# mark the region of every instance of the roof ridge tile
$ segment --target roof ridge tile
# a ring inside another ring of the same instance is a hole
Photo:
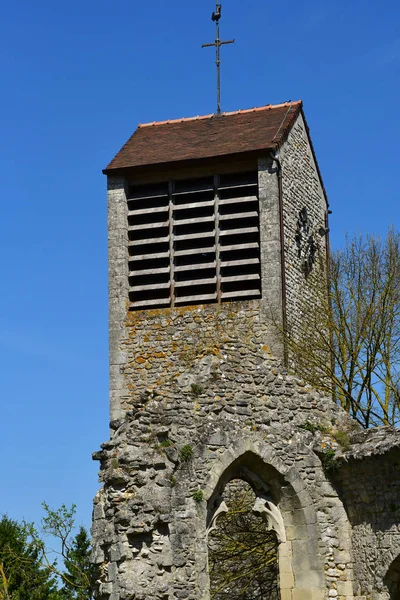
[[[199,115],[192,117],[184,117],[176,119],[171,119],[160,121],[156,121],[145,123],[139,123],[138,128],[150,127],[162,125],[166,125],[214,118],[219,117],[214,113],[206,115]],[[281,104],[269,104],[264,106],[247,109],[241,109],[234,111],[225,112],[221,113],[221,117],[233,116],[239,114],[243,114],[260,111],[292,106],[297,106],[303,102],[299,99],[298,101],[279,103]]]

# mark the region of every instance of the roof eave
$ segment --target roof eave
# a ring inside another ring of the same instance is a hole
[[[104,174],[118,173],[127,169],[152,165],[177,164],[183,160],[188,160],[197,161],[204,157],[195,157],[188,159],[171,159],[165,162],[147,163],[140,165],[134,165],[114,166],[115,163],[121,162],[119,158],[123,152],[131,143],[138,131],[144,128],[160,127],[168,127],[173,124],[186,123],[194,122],[199,120],[216,119],[214,118],[229,119],[234,115],[241,115],[285,107],[287,110],[281,124],[276,133],[275,137],[269,142],[267,147],[262,148],[262,150],[278,149],[286,140],[288,135],[302,108],[302,100],[294,102],[289,102],[277,105],[273,105],[229,113],[223,113],[220,118],[213,115],[207,115],[203,117],[199,117],[140,125],[123,146],[121,149],[103,171]],[[250,150],[245,150],[239,151],[240,153],[261,150],[257,147]],[[220,157],[226,155],[216,155]],[[206,157],[210,159],[215,157]],[[289,116],[290,110],[292,112]]]
[[[196,164],[200,164],[208,162],[215,162],[219,160],[233,160],[242,157],[242,156],[247,158],[269,152],[278,148],[280,144],[276,143],[250,150],[232,153],[222,154],[198,158],[185,159],[147,164],[110,168],[109,166],[102,170],[102,173],[108,176],[111,175],[119,175],[124,173],[146,169],[150,170],[163,169],[167,168],[171,166],[175,167],[180,166],[187,166]]]

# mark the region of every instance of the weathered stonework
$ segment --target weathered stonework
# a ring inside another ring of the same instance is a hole
[[[352,547],[355,560],[356,598],[370,598],[374,600],[387,600],[399,597],[400,591],[399,563],[400,549],[400,482],[399,478],[400,456],[400,438],[397,428],[381,427],[373,430],[359,432],[351,436],[351,449],[340,458],[340,468],[334,477],[335,484],[342,498],[352,529]]]
[[[288,598],[325,598],[324,590],[335,590],[336,580],[351,583],[350,532],[346,515],[336,493],[325,476],[320,461],[313,451],[314,436],[300,427],[308,420],[332,427],[347,421],[328,400],[284,372],[265,344],[256,307],[233,303],[225,307],[197,307],[178,314],[174,311],[160,311],[135,313],[135,335],[143,338],[143,347],[158,340],[157,357],[146,352],[128,357],[143,369],[128,371],[127,376],[136,382],[133,402],[124,419],[114,422],[112,439],[98,456],[102,462],[102,478],[106,486],[97,499],[97,512],[100,518],[94,522],[94,534],[100,537],[103,530],[110,532],[102,541],[98,562],[108,559],[108,582],[100,589],[118,591],[120,598],[164,598],[208,598],[206,527],[217,507],[215,496],[232,476],[244,478],[260,477],[282,513],[288,540],[282,545],[281,595]],[[186,341],[179,364],[171,361],[162,344],[162,338],[167,339],[172,315],[176,339]],[[179,456],[185,446],[192,447],[193,455],[187,462]],[[125,546],[121,557],[112,562],[113,546]],[[204,501],[197,506],[192,494],[199,489],[204,492]],[[154,368],[148,368],[152,360],[159,364],[158,380],[152,379]],[[202,326],[203,338],[195,338],[196,319]],[[292,591],[294,576],[297,582],[296,591]]]
[[[261,274],[262,299],[152,310],[129,311],[128,278],[128,233],[126,188],[133,174],[109,176],[110,373],[111,438],[94,457],[100,461],[102,487],[95,499],[93,519],[94,562],[99,566],[99,600],[209,600],[207,533],[215,524],[224,488],[233,478],[249,482],[257,497],[257,511],[267,514],[266,526],[275,528],[279,541],[280,600],[384,600],[397,598],[397,557],[400,553],[398,497],[398,475],[392,473],[393,461],[398,459],[400,440],[396,430],[371,439],[365,434],[355,432],[348,415],[327,398],[287,372],[280,332],[286,324],[295,334],[304,315],[304,298],[313,309],[313,286],[304,273],[296,237],[300,212],[306,207],[315,242],[313,276],[325,278],[326,252],[326,201],[302,114],[298,116],[278,156],[265,150],[252,163],[258,171],[259,193]],[[348,431],[353,443],[351,452],[342,452],[334,433]],[[330,470],[324,458],[328,449],[335,449],[337,470]]]
[[[285,262],[286,298],[287,325],[292,336],[301,335],[302,328],[301,320],[307,318],[307,314],[303,314],[305,306],[313,307],[316,282],[326,280],[326,275],[325,271],[327,259],[327,234],[326,230],[328,206],[311,147],[303,117],[301,114],[289,134],[288,138],[281,151],[283,187],[284,250]],[[303,239],[300,258],[296,237],[300,211],[306,207],[311,234],[316,247],[314,263],[311,275],[306,278],[302,268],[302,262],[307,251],[308,239]]]

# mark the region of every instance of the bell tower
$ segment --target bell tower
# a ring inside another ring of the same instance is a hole
[[[300,102],[231,113],[141,125],[105,170],[108,180],[109,214],[110,350],[111,368],[111,419],[120,418],[134,400],[134,396],[154,387],[161,377],[181,369],[171,348],[167,349],[158,344],[160,357],[156,363],[146,350],[145,339],[137,338],[136,368],[132,382],[127,378],[130,331],[130,325],[155,314],[184,315],[194,310],[198,314],[216,314],[242,306],[251,307],[268,333],[265,342],[277,358],[284,358],[284,349],[278,332],[281,327],[295,327],[297,297],[307,289],[306,264],[311,271],[317,254],[326,261],[326,240],[322,232],[326,231],[327,203]],[[198,335],[184,336],[186,344],[201,346],[201,326]]]
[[[332,402],[304,388],[304,384],[287,374],[283,330],[297,334],[304,296],[312,307],[313,292],[309,275],[326,278],[328,202],[300,101],[232,112],[140,125],[104,171],[108,181],[109,232],[110,439],[94,457],[100,461],[103,486],[95,500],[93,528],[94,560],[100,566],[99,595],[100,600],[156,599],[208,600],[207,531],[214,526],[225,485],[238,476],[254,488],[259,506],[279,524],[281,600],[322,599],[334,580],[332,565],[335,561],[327,539],[320,538],[315,510],[309,504],[312,495],[321,505],[323,492],[315,487],[314,472],[323,477],[314,457],[299,449],[299,425],[309,418],[324,421],[338,413]],[[331,507],[324,516],[334,529],[346,526],[343,513],[330,514]],[[299,537],[290,540],[284,530],[291,525]],[[308,526],[307,535],[300,538],[302,525]]]

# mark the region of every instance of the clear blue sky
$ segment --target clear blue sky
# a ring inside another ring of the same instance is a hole
[[[16,518],[39,519],[42,499],[53,505],[77,502],[80,522],[90,523],[92,497],[97,490],[97,465],[90,456],[108,436],[107,288],[105,179],[101,171],[140,122],[211,113],[215,108],[214,50],[201,48],[202,43],[214,41],[214,27],[210,19],[214,0],[87,1],[23,1],[3,3],[0,42],[2,71],[0,160],[2,204],[1,233],[1,264],[2,292],[0,299],[1,429],[0,446],[2,464],[0,510]],[[341,0],[323,3],[315,0],[272,2],[265,0],[224,0],[222,27],[223,39],[236,38],[236,45],[223,48],[222,103],[224,111],[302,98],[333,212],[331,223],[333,246],[342,243],[344,230],[384,233],[389,223],[399,226],[399,124],[400,12],[398,1]]]

